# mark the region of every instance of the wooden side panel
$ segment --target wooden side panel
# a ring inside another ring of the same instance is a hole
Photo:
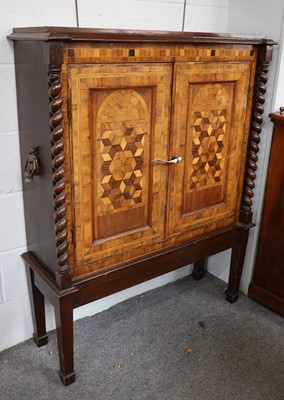
[[[130,250],[163,240],[165,236],[165,220],[167,173],[166,169],[153,169],[152,158],[168,158],[169,118],[172,69],[171,64],[118,64],[114,65],[79,66],[75,65],[69,67],[69,84],[72,89],[72,124],[74,187],[73,199],[75,204],[76,270],[75,274],[81,274],[83,266],[93,261],[92,271],[100,270],[104,264],[97,259],[112,257],[112,266],[121,254]]]
[[[48,74],[46,63],[48,51],[48,46],[40,42],[23,42],[19,41],[14,43],[15,49],[15,55],[18,111],[22,180],[23,178],[23,192],[27,246],[28,250],[34,252],[40,261],[53,276],[58,268],[56,254],[54,209],[53,204],[53,189],[51,155],[51,148],[49,118]],[[24,166],[31,147],[37,148],[40,165],[40,174],[34,177],[31,183],[24,183]]]
[[[175,80],[174,99],[175,109],[173,119],[172,142],[172,155],[183,157],[183,161],[179,164],[170,168],[169,215],[168,234],[176,234],[186,229],[191,229],[212,224],[224,220],[223,227],[237,221],[240,201],[242,177],[241,167],[244,160],[243,147],[247,140],[248,133],[245,127],[251,64],[247,63],[177,63],[175,73]]]
[[[272,119],[275,124],[268,171],[261,228],[253,280],[249,288],[249,295],[275,310],[284,314],[284,218],[284,167],[283,156],[284,134],[284,116],[272,114]]]

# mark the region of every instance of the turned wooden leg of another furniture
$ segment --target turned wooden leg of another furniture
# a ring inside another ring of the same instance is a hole
[[[57,298],[57,304],[54,305],[55,313],[58,347],[59,351],[60,371],[60,377],[64,385],[67,386],[75,381],[74,362],[74,351],[73,328],[73,298],[72,294],[62,296]]]
[[[229,279],[228,287],[226,293],[226,298],[231,304],[237,301],[239,297],[239,288],[243,267],[248,238],[249,230],[244,228],[240,233],[241,237],[237,245],[232,248],[232,252],[231,259]]]
[[[34,282],[34,271],[30,268],[30,275],[31,295],[32,293],[31,299],[31,303],[32,315],[34,327],[34,332],[33,336],[36,344],[39,347],[46,345],[48,341],[48,337],[46,333],[45,309],[44,295],[41,292],[36,286]]]
[[[203,260],[198,261],[194,263],[193,272],[192,270],[192,275],[195,280],[201,280],[204,276],[206,272],[206,269],[207,259],[203,259]]]

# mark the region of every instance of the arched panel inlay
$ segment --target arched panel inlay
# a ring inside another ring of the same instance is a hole
[[[227,107],[229,102],[229,96],[223,85],[218,83],[202,86],[195,96],[192,106],[194,113],[192,136],[192,161],[190,177],[190,189],[197,189],[204,186],[220,182],[224,167],[224,140],[226,133],[228,122],[228,111]]]
[[[150,118],[148,108],[144,99],[137,91],[129,89],[115,90],[103,100],[98,111],[96,121],[96,129],[100,137],[99,142],[99,151],[101,159],[101,179],[97,189],[100,200],[100,215],[115,210],[127,209],[138,204],[142,206],[143,200],[143,189],[145,182],[144,164],[145,152],[145,139],[150,129]]]

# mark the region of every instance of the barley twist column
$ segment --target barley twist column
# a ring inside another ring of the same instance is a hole
[[[52,159],[54,204],[55,231],[55,235],[57,259],[58,268],[56,278],[57,283],[60,289],[65,289],[71,286],[71,277],[68,262],[67,224],[66,215],[66,202],[64,168],[64,140],[63,135],[64,131],[63,126],[63,118],[62,105],[63,101],[61,95],[62,86],[60,76],[61,70],[60,66],[50,64],[48,74],[49,90],[48,90],[50,101],[49,105],[51,134],[50,135],[52,145],[51,149]]]

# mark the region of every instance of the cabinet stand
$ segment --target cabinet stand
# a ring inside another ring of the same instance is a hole
[[[32,307],[34,326],[34,340],[38,347],[47,344],[47,336],[46,332],[44,300],[45,296],[54,306],[59,355],[60,369],[59,375],[65,387],[75,381],[73,339],[73,309],[103,297],[153,278],[176,269],[187,264],[194,263],[194,269],[193,278],[198,280],[202,279],[205,273],[206,257],[232,247],[231,269],[226,297],[230,303],[234,303],[239,298],[239,287],[249,228],[253,225],[236,224],[235,226],[214,233],[214,238],[210,235],[198,239],[191,243],[171,249],[166,254],[155,254],[146,259],[122,267],[105,274],[100,274],[77,281],[71,288],[63,290],[59,289],[55,281],[48,276],[44,267],[32,252],[26,252],[22,256],[30,272],[30,280],[32,296]],[[200,261],[201,254],[205,258]]]

